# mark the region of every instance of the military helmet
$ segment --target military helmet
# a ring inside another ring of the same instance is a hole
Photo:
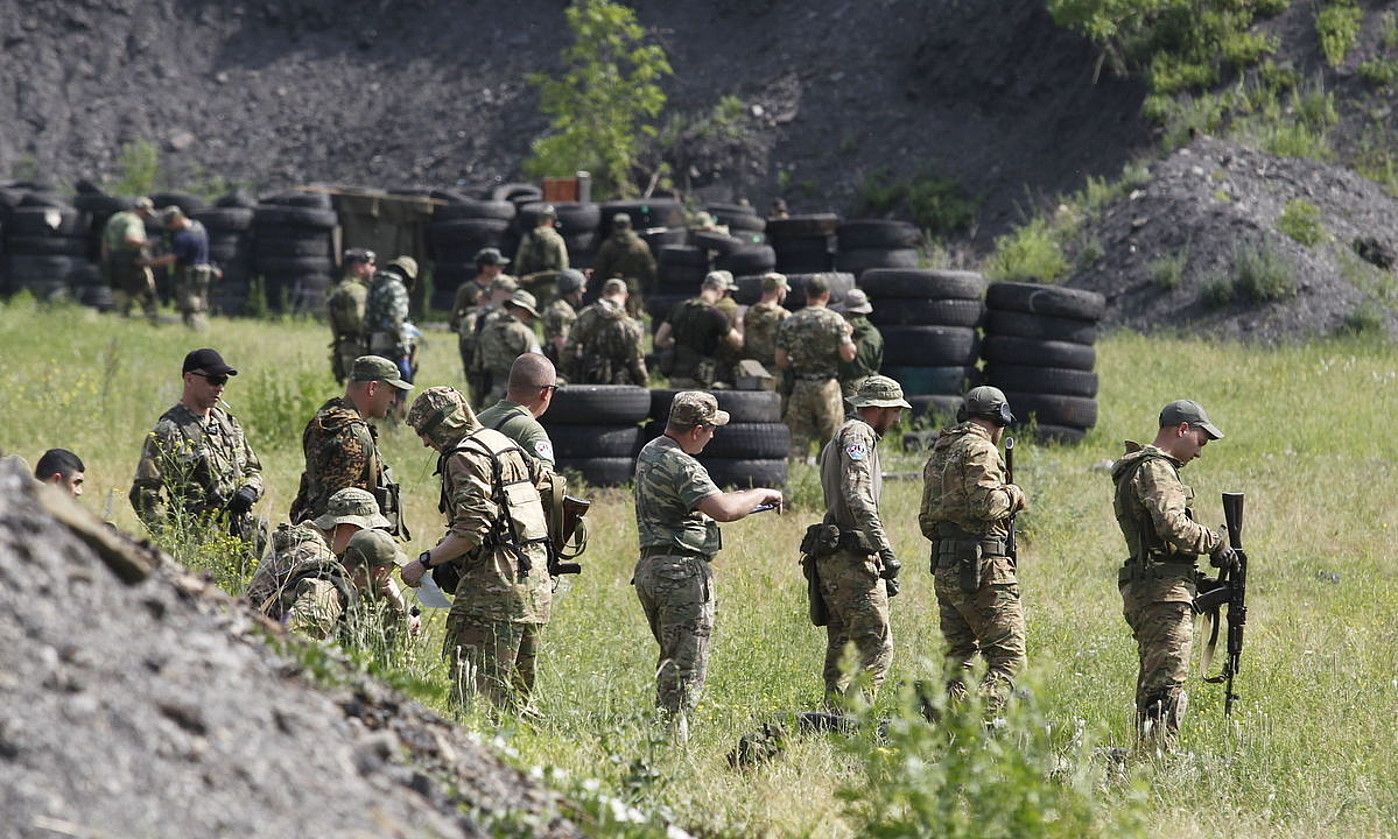
[[[1013,424],[1016,420],[1010,410],[1006,396],[1001,390],[992,386],[979,386],[970,390],[965,396],[960,413],[963,419],[973,417],[987,419],[1002,427]]]

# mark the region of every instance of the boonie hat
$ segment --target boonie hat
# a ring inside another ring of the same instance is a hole
[[[701,424],[720,426],[727,424],[730,418],[729,413],[719,409],[716,397],[710,393],[702,391],[685,391],[675,395],[671,404],[668,419],[669,424],[680,426],[695,426]]]
[[[212,348],[201,348],[190,352],[185,356],[182,367],[182,373],[201,373],[213,376],[224,375],[235,376],[238,371],[225,363],[220,354]]]
[[[354,487],[347,487],[334,493],[328,501],[326,511],[313,521],[314,525],[322,530],[328,531],[340,524],[354,524],[364,529],[387,528],[391,526],[391,522],[381,514],[378,504],[373,495],[366,490]]]
[[[486,247],[477,252],[474,260],[476,265],[502,265],[507,264],[511,261],[504,256],[498,248],[492,247]]]
[[[906,400],[902,389],[898,382],[889,377],[877,374],[868,376],[861,380],[855,394],[846,400],[855,408],[872,407],[896,407],[911,410],[911,405]]]
[[[530,292],[520,289],[513,292],[506,305],[521,308],[527,311],[536,317],[540,316],[536,308],[536,299]]]
[[[626,291],[627,287],[624,280],[617,278],[611,278],[604,283],[601,292],[601,296],[608,296],[622,291]]]
[[[854,314],[871,314],[873,310],[866,293],[860,289],[852,289],[846,293],[843,303],[838,306],[839,311]]]
[[[418,263],[413,257],[404,255],[397,257],[387,264],[386,268],[394,268],[402,272],[407,279],[412,280],[416,280],[418,275],[419,269]]]
[[[1170,427],[1185,423],[1202,428],[1207,432],[1212,439],[1222,439],[1224,434],[1210,419],[1202,406],[1196,402],[1189,400],[1177,400],[1165,405],[1160,414],[1160,427]]]
[[[395,363],[385,358],[373,355],[364,355],[354,359],[349,380],[358,382],[381,381],[401,390],[409,390],[414,386],[402,378],[401,372]]]
[[[366,529],[355,534],[350,540],[345,551],[344,558],[346,562],[356,562],[370,568],[399,565],[403,555],[393,537],[383,530]]]
[[[503,274],[496,277],[492,280],[489,288],[491,292],[498,291],[506,291],[512,293],[518,290],[518,283],[513,277]]]

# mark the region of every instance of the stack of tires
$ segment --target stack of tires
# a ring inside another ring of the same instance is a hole
[[[641,444],[641,424],[648,416],[651,404],[650,392],[645,388],[627,385],[570,385],[556,391],[549,409],[540,420],[546,429],[553,444],[556,471],[578,473],[591,486],[619,486],[632,480],[636,454]]]
[[[718,255],[714,261],[714,268],[728,271],[735,276],[760,275],[772,270],[777,266],[777,256],[775,251],[770,245],[740,243],[738,246]]]
[[[438,310],[449,310],[454,302],[457,288],[476,274],[474,259],[479,250],[488,247],[503,248],[504,240],[517,211],[513,203],[506,200],[480,200],[464,198],[437,206],[427,232],[429,251],[433,261],[431,307]]]
[[[3,263],[0,267],[10,293],[27,291],[40,300],[58,299],[71,296],[81,299],[100,283],[89,259],[88,222],[86,216],[74,207],[58,204],[45,195],[28,193],[21,198],[18,206],[9,211],[4,227]]]
[[[263,289],[269,307],[276,311],[323,314],[327,293],[334,280],[336,260],[333,250],[333,232],[339,222],[327,196],[318,194],[285,193],[264,199],[253,213],[253,270],[263,279]]]
[[[885,339],[883,373],[899,382],[916,415],[930,415],[940,421],[953,417],[968,385],[974,384],[979,346],[977,327],[983,319],[985,282],[981,275],[971,272],[908,268],[877,268],[866,271],[859,284],[869,297],[873,310],[870,318]]]
[[[915,226],[906,222],[874,219],[845,221],[837,228],[837,250],[835,265],[837,270],[852,273],[858,280],[866,270],[878,268],[917,268],[919,232]]]
[[[1105,311],[1105,298],[1096,292],[1028,283],[1003,282],[991,285],[987,293],[986,339],[983,350],[986,382],[1003,390],[1016,417],[1024,423],[1034,422],[1038,440],[1077,443],[1096,422],[1098,380],[1094,370],[1098,324]]]
[[[787,480],[787,456],[790,440],[790,430],[781,420],[780,395],[771,391],[717,390],[712,392],[720,408],[730,414],[730,422],[718,430],[697,459],[705,466],[714,482],[721,487],[783,487]],[[672,389],[655,389],[650,392],[650,421],[644,438],[651,439],[663,433],[673,398],[679,391]]]
[[[786,219],[770,219],[766,222],[765,233],[776,257],[776,270],[786,274],[800,274],[828,272],[833,269],[832,250],[834,236],[839,224],[838,216],[831,213],[792,216]]]
[[[250,294],[253,269],[253,251],[251,234],[255,209],[244,196],[231,195],[218,199],[215,206],[191,213],[191,218],[198,221],[205,227],[209,237],[209,255],[211,260],[222,272],[222,279],[213,284],[210,296],[210,306],[214,312],[229,315],[242,315],[246,310]]]
[[[709,250],[697,246],[685,245],[667,245],[661,247],[657,261],[657,277],[654,292],[645,297],[645,306],[652,319],[652,331],[656,330],[679,302],[697,295],[704,278],[710,269]]]

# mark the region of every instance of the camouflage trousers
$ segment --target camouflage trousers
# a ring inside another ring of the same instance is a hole
[[[809,454],[812,441],[819,448],[832,438],[839,427],[843,417],[840,386],[835,378],[824,380],[797,379],[787,403],[784,421],[790,430],[789,458],[798,460],[805,459]]]
[[[890,670],[893,648],[889,617],[889,601],[875,557],[843,551],[816,559],[822,597],[828,613],[827,646],[823,671],[824,686],[827,703],[847,695],[855,681],[853,675],[867,674],[870,680],[862,698],[871,702]],[[847,646],[853,645],[858,664],[857,674],[843,673],[840,666]]]
[[[656,556],[642,556],[635,569],[634,585],[652,633],[660,647],[656,671],[657,687],[656,706],[671,714],[690,711],[696,706],[705,681],[711,638],[715,617],[716,592],[709,562],[696,556]]]
[[[978,651],[988,667],[980,692],[991,711],[998,710],[1008,698],[1017,675],[1026,665],[1025,625],[1019,587],[1010,573],[992,571],[997,561],[1008,563],[1006,558],[987,557],[984,561],[981,586],[974,592],[963,591],[960,585],[960,576],[956,565],[939,564],[935,572],[935,590],[939,611],[940,627],[948,645],[948,658],[953,667],[964,673],[970,669],[972,660]],[[947,689],[954,698],[966,693],[964,679],[953,676]]]
[[[209,307],[209,292],[214,273],[211,265],[197,265],[181,269],[175,287],[175,298],[184,323],[191,328],[202,329],[206,324],[206,317]]]
[[[1142,740],[1157,739],[1168,747],[1173,744],[1187,706],[1186,684],[1193,632],[1193,617],[1191,605],[1195,590],[1192,580],[1173,575],[1156,577],[1148,574],[1134,580],[1123,580],[1120,589],[1123,599],[1123,613],[1137,644],[1139,665],[1135,696],[1138,734]]]
[[[454,607],[447,618],[442,654],[450,663],[450,675],[454,697],[465,704],[475,695],[485,696],[497,709],[516,709],[526,707],[535,682],[536,662],[542,624],[492,620],[460,612]]]

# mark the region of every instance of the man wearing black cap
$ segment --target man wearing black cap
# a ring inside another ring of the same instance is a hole
[[[542,312],[541,319],[544,335],[543,351],[557,365],[571,330],[577,320],[587,280],[583,273],[575,269],[568,269],[561,272],[557,280],[557,296]]]
[[[342,260],[343,275],[341,280],[332,290],[327,299],[327,315],[332,331],[331,357],[332,369],[338,383],[344,383],[355,359],[369,352],[365,333],[365,320],[370,283],[376,268],[376,254],[372,251],[360,248],[352,248],[345,251]]]
[[[485,303],[495,278],[502,275],[510,260],[502,255],[498,248],[489,247],[479,250],[474,259],[477,272],[474,277],[464,282],[458,287],[453,305],[449,326],[452,331],[460,333],[462,323],[471,310]]]
[[[261,466],[236,419],[218,405],[229,377],[238,374],[214,349],[204,348],[189,352],[182,365],[183,391],[179,403],[164,413],[146,439],[129,498],[139,517],[153,533],[172,526],[191,533],[217,521],[233,535],[250,541],[260,534],[251,509],[263,492]]]
[[[1130,553],[1118,576],[1124,614],[1138,646],[1139,663],[1136,696],[1138,738],[1171,749],[1188,702],[1185,690],[1193,631],[1192,601],[1196,593],[1195,566],[1199,556],[1207,554],[1216,568],[1235,563],[1234,553],[1223,535],[1195,522],[1191,505],[1194,492],[1180,481],[1179,470],[1201,454],[1208,442],[1225,436],[1198,403],[1186,399],[1168,403],[1160,413],[1158,433],[1150,446],[1127,441],[1125,454],[1113,464],[1114,512]]]
[[[552,205],[544,205],[538,213],[535,227],[522,237],[514,262],[516,274],[523,278],[533,274],[549,271],[560,272],[570,267],[566,244],[555,228],[556,210]]]

